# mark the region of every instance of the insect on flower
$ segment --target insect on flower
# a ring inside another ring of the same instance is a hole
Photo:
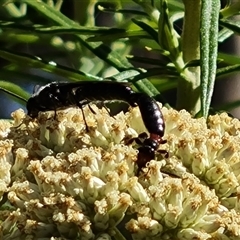
[[[88,127],[86,121],[83,110],[83,106],[88,105],[92,102],[101,102],[115,100],[126,102],[133,107],[139,106],[142,118],[146,128],[151,135],[148,139],[146,134],[141,135],[141,133],[138,138],[131,139],[129,143],[135,141],[140,144],[137,163],[140,171],[146,164],[146,163],[155,158],[155,154],[160,144],[164,144],[166,141],[161,138],[164,136],[165,125],[162,113],[158,105],[154,99],[143,93],[135,93],[127,83],[123,83],[107,81],[80,81],[82,82],[70,83],[62,83],[54,82],[41,87],[29,98],[27,105],[28,115],[33,118],[37,118],[39,111],[54,111],[56,117],[56,110],[63,109],[73,106],[77,106],[81,109],[86,127],[86,131],[88,131]],[[165,150],[159,150],[163,153],[167,153]],[[94,113],[94,112],[89,105],[90,110]],[[145,140],[141,140],[142,136]]]
[[[161,111],[157,103],[154,99],[147,95],[140,93],[135,93],[136,102],[139,107],[142,117],[145,126],[150,134],[149,139],[147,133],[142,133],[136,138],[130,139],[129,143],[135,142],[140,145],[137,159],[138,169],[138,174],[142,168],[146,166],[146,163],[155,158],[155,152],[157,151],[163,154],[168,158],[168,152],[165,150],[158,150],[159,146],[167,142],[168,141],[161,139],[164,135],[165,128],[165,124],[163,116]]]

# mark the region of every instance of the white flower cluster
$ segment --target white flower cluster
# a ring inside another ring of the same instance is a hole
[[[125,144],[131,139],[146,131],[138,108],[132,108],[127,114],[121,113],[111,118],[106,110],[92,106],[96,114],[92,113],[88,107],[83,108],[89,130],[88,133],[80,110],[72,108],[57,112],[56,118],[49,112],[39,114],[38,119],[30,119],[21,109],[13,113],[14,124],[0,122],[0,222],[0,239],[6,240],[19,239],[55,240],[66,239],[159,239],[240,239],[240,214],[239,187],[240,179],[238,170],[240,165],[240,122],[223,114],[209,117],[208,121],[201,119],[194,119],[185,111],[178,111],[162,108],[166,124],[165,138],[168,144],[160,145],[160,149],[166,149],[169,153],[168,159],[156,151],[156,159],[151,160],[138,176],[137,167],[137,144]]]

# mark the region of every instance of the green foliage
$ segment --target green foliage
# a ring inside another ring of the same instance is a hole
[[[29,95],[22,89],[20,80],[13,80],[18,75],[32,85],[36,82],[43,84],[52,81],[53,74],[55,82],[63,78],[67,81],[96,80],[100,81],[106,78],[116,81],[126,81],[131,82],[136,90],[145,92],[151,96],[158,96],[160,100],[166,98],[164,104],[168,104],[168,94],[170,90],[176,93],[175,103],[171,102],[172,106],[180,109],[184,108],[193,113],[207,117],[209,111],[214,85],[217,78],[240,70],[240,58],[218,52],[218,43],[223,42],[233,34],[240,34],[240,24],[233,20],[232,16],[239,14],[240,3],[229,3],[221,9],[220,0],[185,0],[181,1],[173,0],[91,1],[93,0],[80,1],[76,0],[72,2],[73,6],[72,12],[65,13],[70,7],[70,1],[65,1],[63,6],[61,0],[48,0],[44,1],[22,0],[14,1],[0,0],[0,40],[1,44],[0,55],[2,62],[0,85],[0,89],[16,97],[21,101],[26,101]],[[98,26],[101,21],[104,22],[103,26]]]

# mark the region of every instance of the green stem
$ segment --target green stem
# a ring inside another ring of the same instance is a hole
[[[4,5],[5,10],[9,13],[8,14],[14,18],[18,18],[22,17],[22,14],[20,10],[19,12],[19,10],[16,6],[16,5],[12,3],[7,3],[9,4]]]
[[[150,0],[149,2],[144,0],[133,0],[133,1],[141,6],[144,10],[151,18],[157,25],[158,23],[158,21],[160,13],[158,9],[153,5],[150,4]]]
[[[95,25],[94,10],[95,4],[95,0],[91,0],[89,1],[73,1],[74,7],[74,20],[80,24],[82,26],[94,27]],[[86,12],[86,14],[81,14],[84,12]],[[81,11],[78,10],[81,9]]]
[[[185,14],[183,26],[182,41],[183,60],[186,63],[200,58],[200,44],[199,40],[200,22],[201,0],[183,0],[185,7]],[[190,67],[192,68],[185,69],[182,73],[183,78],[179,80],[178,85],[177,108],[180,109],[184,108],[190,111],[194,114],[199,112],[201,106],[200,97],[200,67]]]

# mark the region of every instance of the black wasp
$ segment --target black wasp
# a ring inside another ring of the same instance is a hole
[[[86,126],[87,131],[88,130],[86,121],[84,116],[83,107],[91,102],[118,100],[128,103],[131,107],[139,106],[142,118],[146,128],[151,135],[148,139],[146,134],[140,134],[139,138],[134,138],[131,142],[135,141],[140,144],[137,162],[140,171],[146,164],[146,163],[155,158],[155,154],[160,144],[167,142],[162,139],[164,133],[165,125],[162,113],[158,105],[154,99],[143,93],[137,93],[133,91],[129,84],[109,81],[80,81],[82,82],[70,83],[62,83],[54,82],[41,87],[28,100],[27,105],[28,115],[33,118],[37,117],[40,111],[48,111],[53,110],[56,116],[56,110],[63,109],[73,106],[77,106],[81,109]],[[143,141],[141,141],[141,137],[145,137]],[[166,151],[162,152],[166,154]]]
[[[120,83],[108,81],[83,81],[75,83],[62,83],[54,82],[43,86],[30,97],[27,104],[28,115],[33,118],[37,117],[39,112],[41,111],[45,112],[46,111],[54,110],[56,116],[56,111],[60,109],[65,109],[72,106],[76,106],[80,108],[83,114],[84,121],[88,130],[87,124],[84,115],[82,107],[92,102],[97,101],[106,101],[117,100],[126,102],[133,107],[137,106],[132,97],[133,91],[126,83]]]
[[[41,111],[45,112],[46,111],[54,110],[55,112],[60,109],[65,109],[72,106],[76,106],[80,108],[94,101],[103,101],[118,100],[126,102],[133,107],[137,105],[131,95],[135,92],[126,83],[122,83],[107,81],[82,81],[75,83],[63,83],[53,82],[39,88],[28,100],[27,105],[28,115],[33,118],[37,117],[39,112]]]

